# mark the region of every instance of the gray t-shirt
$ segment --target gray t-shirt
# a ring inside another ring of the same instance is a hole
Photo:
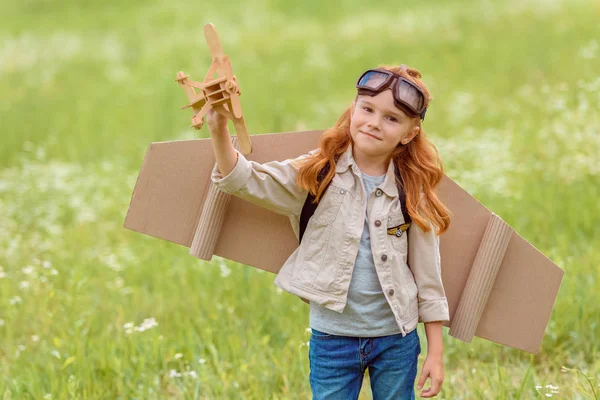
[[[314,302],[310,301],[310,327],[323,332],[336,335],[362,337],[375,337],[396,334],[401,332],[396,322],[392,311],[383,293],[376,271],[371,250],[370,235],[368,227],[368,215],[366,215],[364,227],[348,293],[347,303],[342,313],[335,312],[319,305]],[[385,175],[374,177],[362,173],[367,200],[376,187],[384,181]]]

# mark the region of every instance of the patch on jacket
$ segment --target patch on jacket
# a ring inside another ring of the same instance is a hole
[[[404,231],[405,232],[411,225],[411,223],[404,223],[406,224],[399,225],[395,227],[389,228],[387,230],[387,234],[390,235],[394,235],[398,237],[401,237]]]

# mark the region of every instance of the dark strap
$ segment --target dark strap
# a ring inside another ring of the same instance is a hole
[[[399,195],[399,199],[401,203],[401,208],[403,215],[405,223],[412,223],[412,219],[408,211],[406,203],[406,193],[404,189],[404,184],[403,179],[400,172],[396,166],[394,166],[395,168],[396,183]]]
[[[307,226],[310,219],[318,207],[318,203],[313,203],[315,196],[309,192],[303,206],[300,218],[299,237],[299,243],[301,242]],[[396,180],[396,184],[398,189],[399,197],[401,204],[401,208],[404,218],[405,223],[411,223],[412,221],[407,209],[406,202],[406,194],[404,189],[403,180],[398,169],[395,166]],[[321,183],[329,171],[330,166],[327,163],[321,170],[318,175],[317,180],[320,184]]]
[[[318,203],[314,203],[315,196],[309,191],[308,195],[303,206],[300,218],[299,243],[301,242],[305,231],[309,221],[312,216],[316,210]],[[320,171],[317,177],[317,181],[320,183],[322,182],[329,171],[330,165],[327,163]]]

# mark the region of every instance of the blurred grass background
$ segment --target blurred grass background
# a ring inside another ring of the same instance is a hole
[[[207,130],[190,130],[185,95],[173,80],[180,69],[201,81],[211,61],[202,30],[205,23],[215,24],[241,86],[244,112],[250,133],[328,128],[355,95],[354,81],[363,70],[382,64],[406,64],[420,70],[434,98],[423,127],[440,151],[448,175],[514,227],[516,231],[566,271],[540,353],[534,356],[477,338],[468,345],[444,334],[446,378],[439,399],[599,398],[600,278],[599,178],[600,170],[600,4],[592,0],[544,0],[391,2],[246,1],[242,4],[155,1],[105,2],[0,1],[0,232],[0,396],[4,399],[298,399],[311,397],[308,379],[308,307],[298,299],[275,289],[273,275],[216,258],[210,263],[191,258],[185,248],[128,231],[122,227],[137,174],[149,142],[207,137]],[[360,399],[372,398],[366,379]],[[418,326],[425,352],[426,346],[423,325]]]

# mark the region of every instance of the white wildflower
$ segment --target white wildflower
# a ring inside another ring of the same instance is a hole
[[[32,334],[31,339],[34,342],[38,342],[40,338],[39,337],[38,335],[33,335]]]
[[[59,351],[55,350],[54,349],[51,353],[51,355],[58,359],[61,359],[61,356]]]
[[[144,331],[152,328],[158,326],[158,324],[155,319],[156,318],[146,318],[148,319],[144,319],[144,320],[140,326],[135,329],[139,332],[143,332]]]
[[[181,353],[177,353],[174,355],[174,359],[181,359],[183,356],[183,354]]]
[[[146,318],[139,326],[135,327],[133,322],[129,322],[123,325],[123,329],[124,329],[126,334],[130,334],[134,332],[132,331],[142,332],[152,328],[156,326],[158,326],[158,324],[155,319],[156,318]]]
[[[123,329],[124,329],[126,334],[130,334],[133,333],[134,326],[133,322],[129,322],[123,325]]]
[[[181,373],[180,373],[173,369],[172,368],[169,372],[169,378],[172,378],[181,377]]]
[[[0,327],[4,326],[5,322],[3,319],[0,319]]]
[[[52,400],[52,394],[45,394],[43,398],[45,400]]]
[[[28,266],[24,268],[22,268],[22,272],[26,275],[31,275],[35,273],[35,270],[33,266]]]
[[[5,271],[4,273],[1,269],[0,272],[0,279],[5,278],[6,276]]]
[[[56,269],[52,269],[51,271],[51,275],[55,276],[58,275],[58,271]]]
[[[9,302],[11,305],[18,304],[22,303],[22,298],[19,296],[15,296],[11,298],[10,297]]]
[[[43,268],[48,269],[52,267],[52,263],[50,261],[46,260],[42,262],[42,264]]]
[[[26,350],[26,346],[21,344],[22,345],[18,345],[17,347],[18,351],[22,352],[22,351]]]
[[[203,364],[207,363],[205,362],[207,361],[203,358],[200,358],[198,361],[198,363]]]
[[[102,260],[105,264],[107,266],[111,269],[117,272],[121,271],[123,268],[115,254],[110,254],[103,257]]]
[[[232,271],[231,270],[225,263],[226,262],[221,262],[220,264],[219,262],[220,273],[221,271],[221,276],[225,278],[229,276],[230,275]]]
[[[195,379],[196,377],[197,379],[197,375],[196,371],[195,371],[191,370],[193,371],[188,371],[186,374],[190,377]]]
[[[20,289],[25,290],[29,288],[30,287],[30,283],[27,281],[21,281],[19,285]]]

